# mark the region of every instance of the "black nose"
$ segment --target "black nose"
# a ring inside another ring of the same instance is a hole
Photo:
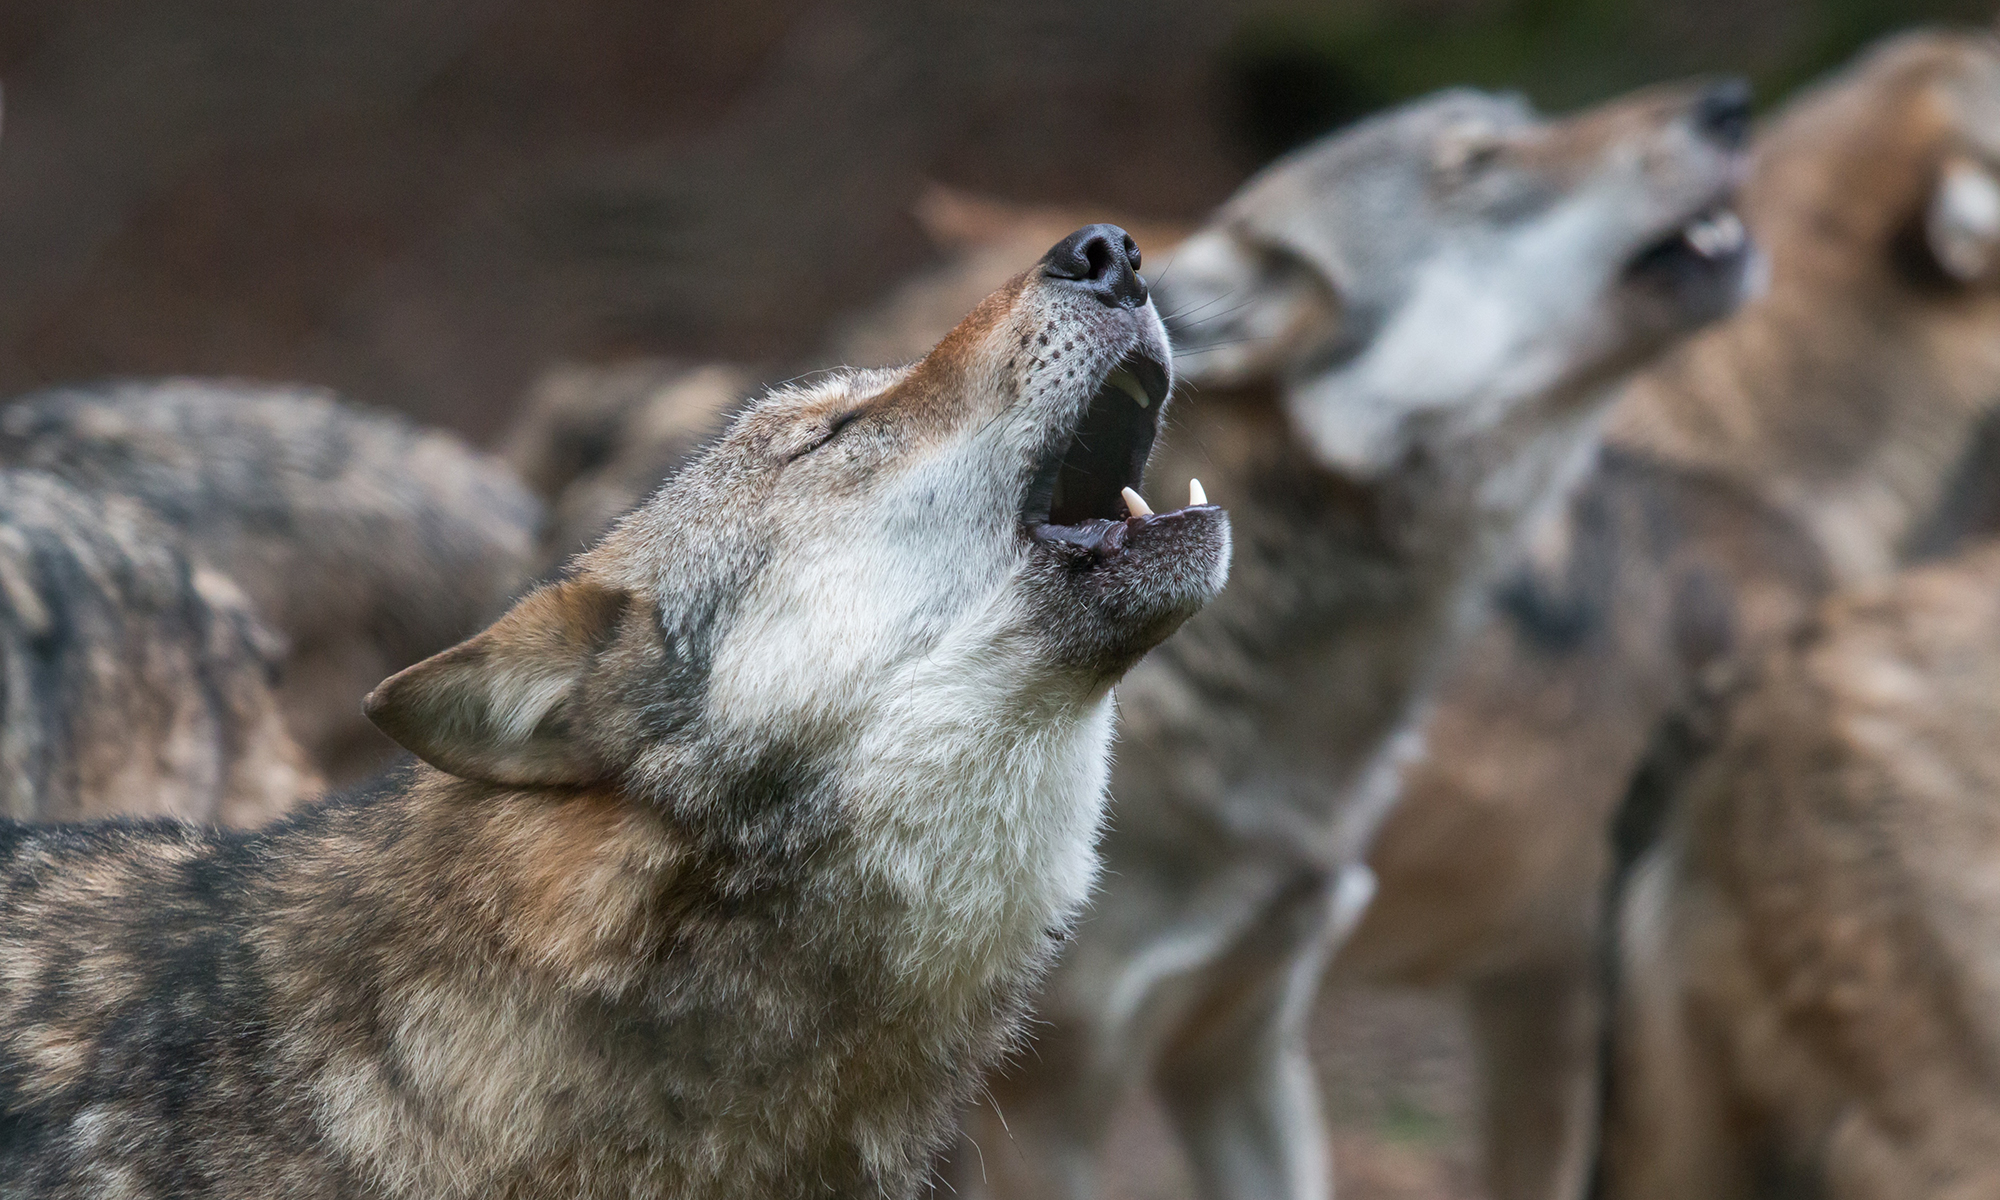
[[[1740,78],[1728,78],[1710,85],[1695,102],[1691,120],[1698,131],[1724,147],[1736,149],[1744,145],[1748,138],[1751,120],[1753,92],[1748,82]]]
[[[1137,272],[1141,262],[1140,251],[1134,239],[1121,228],[1109,223],[1087,226],[1064,238],[1046,254],[1042,263],[1042,273],[1049,278],[1071,281],[1109,306],[1139,307],[1148,299],[1147,284]]]

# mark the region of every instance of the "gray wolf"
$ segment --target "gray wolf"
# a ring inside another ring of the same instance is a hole
[[[1464,989],[1485,1075],[1490,1190],[1502,1200],[1581,1196],[1595,1144],[1600,893],[1606,878],[1608,820],[1654,746],[1678,736],[1664,718],[1801,625],[1829,589],[1878,579],[1911,557],[1939,552],[1994,519],[1991,419],[2000,389],[2000,294],[1992,264],[2000,248],[2000,50],[1987,35],[1929,32],[1897,38],[1787,106],[1757,137],[1741,210],[1773,265],[1767,293],[1641,375],[1612,413],[1600,459],[1570,504],[1541,525],[1490,595],[1481,626],[1439,690],[1424,728],[1425,755],[1412,764],[1370,859],[1380,885],[1374,902],[1333,966],[1334,976]]]
[[[2000,719],[2000,548],[1988,542],[1955,557],[1847,591],[1745,671],[1751,677],[1722,699],[1714,743],[1674,783],[1669,833],[1633,872],[1620,925],[1623,956],[1603,1194],[1616,1197],[1824,1195],[1866,1200],[2000,1195],[2000,1076],[1990,1051],[2000,999],[1994,931],[2000,921],[1992,880],[2000,838],[1993,797],[2000,773],[1993,732]]]
[[[92,495],[42,471],[0,468],[0,815],[17,820],[75,820],[124,813],[166,814],[232,825],[259,824],[322,784],[290,732],[273,686],[280,647],[234,582],[182,551],[175,533],[138,502],[118,495]]]
[[[282,639],[279,692],[290,726],[323,774],[340,784],[380,768],[394,750],[361,716],[360,701],[380,678],[469,636],[501,612],[528,580],[543,510],[503,463],[471,450],[451,434],[419,429],[399,417],[354,407],[319,389],[186,379],[54,388],[22,397],[0,409],[0,464],[45,470],[93,494],[131,496],[152,511],[194,558],[234,580],[268,629]]]
[[[1228,519],[1205,503],[1152,514],[1136,489],[1169,392],[1167,338],[1122,230],[1082,229],[983,304],[915,367],[836,373],[769,395],[559,581],[531,594],[485,632],[390,678],[368,697],[369,715],[423,763],[244,835],[164,822],[0,828],[0,1174],[9,1196],[911,1196],[983,1068],[1014,1040],[1032,986],[1091,888],[1112,725],[1112,684],[1223,586],[1230,552]]]
[[[1727,203],[1742,173],[1748,107],[1740,83],[1657,88],[1563,120],[1543,120],[1518,98],[1452,91],[1379,116],[1272,165],[1167,258],[1158,290],[1192,394],[1180,401],[1158,462],[1169,475],[1195,474],[1231,512],[1237,549],[1230,590],[1133,671],[1120,690],[1121,727],[1105,885],[1038,1002],[1036,1052],[992,1084],[993,1101],[973,1114],[956,1184],[1014,1194],[1089,1196],[1109,1121],[1129,1092],[1149,1083],[1166,1106],[1205,1195],[1320,1197],[1331,1181],[1303,1026],[1327,956],[1372,889],[1363,859],[1401,764],[1416,752],[1411,723],[1519,533],[1582,468],[1606,402],[1626,373],[1738,303],[1754,255]]]

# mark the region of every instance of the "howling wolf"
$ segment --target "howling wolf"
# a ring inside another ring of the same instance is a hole
[[[248,835],[166,823],[0,829],[0,1189],[12,1197],[911,1196],[981,1070],[1014,1039],[1026,1000],[1094,879],[1116,679],[1218,592],[1228,568],[1229,524],[1212,505],[1151,513],[1137,489],[1170,390],[1169,348],[1129,238],[1112,226],[1076,232],[987,301],[914,368],[837,374],[769,396],[558,582],[532,594],[481,635],[389,678],[369,697],[369,714],[423,763]]]

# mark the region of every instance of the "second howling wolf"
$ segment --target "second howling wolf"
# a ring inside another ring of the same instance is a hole
[[[1093,881],[1116,679],[1221,588],[1230,550],[1226,518],[1206,504],[1153,515],[1133,498],[1170,388],[1166,337],[1122,230],[1083,229],[990,299],[914,368],[842,373],[768,397],[558,582],[530,596],[482,635],[393,676],[369,698],[370,715],[425,764],[247,835],[168,823],[0,829],[0,1191],[11,1197],[911,1197],[983,1068],[1012,1040],[1031,989]]]
[[[1741,83],[1652,90],[1561,121],[1542,120],[1513,98],[1453,92],[1377,117],[1269,168],[1173,254],[1160,288],[1194,392],[1177,405],[1159,465],[1201,479],[1230,509],[1238,542],[1230,589],[1132,673],[1120,690],[1121,727],[1105,885],[1039,1003],[1035,1054],[993,1085],[994,1103],[970,1120],[980,1148],[955,1182],[1021,1196],[1090,1195],[1111,1118],[1130,1089],[1152,1083],[1181,1135],[1204,1196],[1323,1197],[1331,1180],[1304,1026],[1327,954],[1370,893],[1362,858],[1415,740],[1406,734],[1518,530],[1588,458],[1597,419],[1622,375],[1738,301],[1752,254],[1727,203],[1742,171],[1749,98]]]

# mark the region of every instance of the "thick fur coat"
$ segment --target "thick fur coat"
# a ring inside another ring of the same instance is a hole
[[[274,685],[282,649],[233,580],[185,553],[175,532],[139,502],[117,495],[91,495],[41,471],[0,468],[0,813],[15,820],[62,821],[136,812],[237,825],[259,823],[321,787],[319,777],[289,731]]]
[[[52,389],[15,399],[0,414],[0,464],[34,467],[98,496],[127,496],[148,508],[190,556],[234,580],[281,645],[279,691],[291,728],[321,771],[337,783],[358,778],[386,762],[393,749],[361,717],[360,700],[380,678],[467,637],[503,611],[528,580],[543,509],[505,466],[442,432],[421,430],[399,417],[352,407],[323,390],[198,380],[167,380]]]
[[[1768,292],[1637,378],[1611,416],[1603,453],[1570,505],[1539,526],[1485,603],[1480,626],[1440,689],[1423,729],[1425,745],[1371,854],[1379,894],[1334,967],[1336,976],[1465,989],[1486,1072],[1491,1187],[1504,1200],[1580,1196],[1587,1182],[1598,1112],[1600,900],[1612,853],[1606,826],[1650,753],[1677,744],[1675,712],[1799,629],[1829,589],[1877,580],[1902,561],[1938,553],[1995,519],[1992,417],[2000,392],[2000,227],[1990,217],[2000,210],[2000,56],[1990,35],[1928,32],[1896,38],[1784,108],[1755,139],[1743,215],[1772,262]]]
[[[982,1070],[1013,1041],[1033,986],[1092,884],[1112,721],[1111,684],[1222,586],[1229,525],[1212,505],[1127,517],[1116,488],[1136,482],[1169,386],[1164,331],[1115,229],[1084,230],[993,297],[915,368],[838,374],[769,396],[559,582],[532,594],[483,634],[392,677],[369,697],[370,715],[425,762],[249,835],[158,822],[0,832],[0,1191],[38,1197],[912,1196]]]

